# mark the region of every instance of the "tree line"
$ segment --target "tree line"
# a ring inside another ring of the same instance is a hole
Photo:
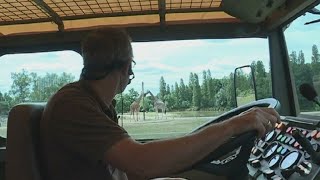
[[[43,76],[38,75],[37,73],[31,72],[31,73],[23,69],[21,72],[15,73],[11,73],[12,84],[9,91],[6,93],[0,93],[0,114],[8,114],[9,110],[15,105],[24,102],[46,102],[50,97],[53,94],[57,91],[64,85],[73,81],[74,81],[75,77],[71,74],[66,73],[64,72],[60,74],[52,73],[47,73]]]
[[[234,88],[233,82],[234,74],[232,71],[229,75],[219,79],[212,77],[210,70],[203,70],[202,75],[202,83],[200,83],[199,76],[197,73],[190,72],[188,81],[186,84],[184,79],[180,78],[180,81],[171,85],[165,82],[165,78],[161,76],[159,84],[159,92],[156,96],[164,102],[165,102],[168,111],[203,110],[225,111],[235,107]],[[271,97],[271,90],[270,73],[266,72],[265,67],[262,61],[254,62],[250,65],[252,65],[256,75],[256,84],[259,86],[257,95],[259,99]],[[122,95],[122,99],[119,95],[116,98],[117,102],[123,101],[123,107],[118,103],[116,109],[121,112],[122,107],[124,112],[128,112],[130,105],[140,94],[139,92],[131,88],[127,94]],[[239,86],[237,91],[241,92],[240,95],[246,96],[248,94],[242,92],[248,92],[252,76],[241,72],[237,74],[239,81]],[[146,97],[143,102],[140,103],[142,110],[149,111],[154,111],[153,106],[153,102],[150,97]]]
[[[318,49],[316,45],[313,45],[312,48],[311,62],[306,62],[304,54],[302,50],[301,50],[297,53],[296,51],[292,51],[289,55],[290,61],[290,65],[292,69],[293,73],[294,76],[293,76],[297,92],[300,108],[301,111],[309,111],[320,110],[314,103],[307,100],[299,93],[299,86],[304,83],[308,83],[314,86],[317,92],[319,93],[320,89],[320,55]]]
[[[210,69],[202,71],[201,75],[202,81],[200,82],[198,73],[190,72],[188,82],[181,78],[173,84],[166,83],[165,78],[161,77],[159,83],[159,92],[156,97],[166,103],[167,111],[204,110],[224,111],[235,107],[234,88],[234,73],[232,72],[227,76],[220,78],[216,78],[212,77]],[[41,76],[36,73],[30,73],[23,69],[21,72],[11,73],[12,85],[7,93],[0,93],[0,114],[6,114],[16,104],[29,101],[34,102],[45,102],[62,86],[75,80],[74,75],[63,72],[62,74],[51,73]],[[320,88],[320,57],[317,46],[313,44],[312,49],[311,63],[306,63],[303,51],[293,51],[289,54],[290,64],[294,77],[296,89],[303,83],[315,84],[314,85],[318,91]],[[262,61],[258,60],[251,63],[255,74],[257,93],[257,99],[272,97],[271,78],[270,69],[266,70]],[[129,112],[131,104],[141,93],[134,89],[129,89],[128,93],[124,93],[116,96],[117,103],[116,108],[118,112]],[[251,75],[239,71],[237,75],[237,94],[240,96],[246,96],[252,92],[252,79]],[[299,92],[297,93],[301,111],[307,111],[318,110],[314,104],[304,99]],[[153,106],[153,100],[149,97],[145,97],[141,104],[141,110],[148,111],[154,111]]]

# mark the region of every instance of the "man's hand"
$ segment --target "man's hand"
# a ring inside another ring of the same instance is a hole
[[[228,120],[228,124],[232,126],[234,131],[234,135],[237,135],[242,133],[245,132],[253,130],[257,130],[259,138],[263,137],[266,133],[274,129],[276,123],[280,123],[280,117],[278,113],[272,108],[262,108],[254,107]]]

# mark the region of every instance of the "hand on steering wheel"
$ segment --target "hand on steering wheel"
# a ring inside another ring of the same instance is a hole
[[[261,137],[268,131],[272,130],[272,129],[277,121],[277,114],[274,115],[276,119],[272,120],[264,118],[262,114],[255,117],[254,116],[260,113],[277,113],[272,110],[265,110],[271,112],[259,112],[254,113],[251,111],[264,111],[255,107],[266,107],[273,108],[279,111],[280,104],[277,100],[272,98],[269,98],[256,101],[239,107],[225,113],[219,116],[215,119],[206,123],[192,132],[195,132],[211,124],[221,122],[232,118],[236,118],[235,116],[240,116],[233,120],[236,126],[240,126],[245,128],[238,128],[238,132],[235,132],[236,136],[233,137],[214,151],[193,166],[195,168],[209,173],[231,177],[236,177],[236,179],[241,179],[241,176],[244,176],[248,174],[248,170],[246,166],[247,161],[250,155],[250,152],[253,146],[256,136]],[[250,126],[239,125],[245,121],[248,121],[245,123],[257,123]],[[256,118],[262,118],[258,122]],[[240,118],[247,118],[244,120]]]
[[[258,136],[259,138],[263,137],[266,133],[274,129],[276,123],[280,123],[280,118],[279,114],[275,111],[275,109],[268,107],[253,107],[243,112],[238,115],[231,118],[227,121],[231,121],[230,124],[234,124],[236,130],[235,135],[237,135],[251,130],[252,128],[257,130],[258,132]]]

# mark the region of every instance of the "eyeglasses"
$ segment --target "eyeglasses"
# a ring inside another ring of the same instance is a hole
[[[132,62],[131,66],[129,70],[129,74],[128,72],[129,76],[129,80],[128,84],[132,83],[131,82],[135,77],[135,76],[132,69],[136,64],[136,63],[133,59]]]
[[[135,75],[133,73],[129,75],[129,81],[132,81],[135,77]]]

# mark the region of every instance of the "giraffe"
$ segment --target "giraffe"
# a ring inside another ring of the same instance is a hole
[[[135,120],[134,115],[135,113],[136,115],[136,121],[140,120],[139,119],[140,103],[141,100],[144,95],[143,91],[142,91],[139,96],[130,106],[130,115],[132,115],[132,119]]]
[[[153,103],[156,114],[156,118],[159,118],[159,110],[163,111],[162,112],[162,117],[164,113],[165,115],[166,113],[166,104],[158,98],[151,93],[152,92],[148,90],[145,94],[146,96],[146,94],[150,94],[151,97],[154,103],[154,105]]]

